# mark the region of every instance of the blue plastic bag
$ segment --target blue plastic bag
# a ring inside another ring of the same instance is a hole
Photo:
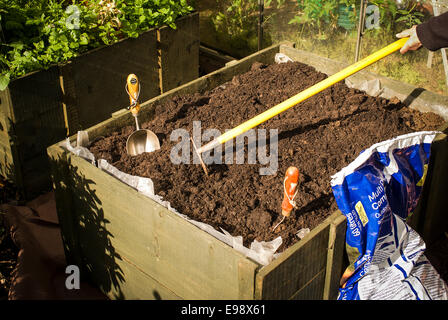
[[[331,185],[338,207],[347,218],[346,249],[351,263],[344,275],[348,278],[344,287],[339,290],[339,299],[448,299],[448,288],[424,255],[425,245],[419,235],[406,224],[406,220],[412,213],[416,206],[421,193],[429,162],[431,144],[437,132],[412,133],[376,144],[365,150],[350,164],[332,177]],[[425,282],[428,275],[437,281]]]

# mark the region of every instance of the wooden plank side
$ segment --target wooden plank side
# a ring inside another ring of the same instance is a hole
[[[447,191],[448,187],[448,172],[447,168],[448,158],[448,124],[441,128],[444,132],[436,136],[431,146],[431,152],[430,161],[427,174],[421,196],[417,207],[413,214],[409,219],[408,223],[421,235],[428,247],[441,238],[448,228],[448,218],[446,214],[448,203]]]
[[[236,299],[243,300],[254,300],[255,277],[256,269],[259,267],[250,262],[248,264],[248,260],[240,260],[238,263],[238,298]]]
[[[24,192],[27,199],[33,199],[39,195],[43,193],[51,191],[52,188],[50,172],[50,167],[47,154],[43,154],[27,160],[23,163],[22,167],[22,171],[24,183]]]
[[[199,77],[199,12],[196,12],[176,20],[176,30],[166,26],[159,29],[159,39],[161,78],[161,93],[168,91]]]
[[[6,179],[12,181],[14,181],[14,163],[13,159],[10,144],[9,137],[8,135],[0,134],[0,175]]]
[[[296,292],[293,296],[288,299],[292,300],[322,300],[322,293],[324,289],[325,275],[325,269],[323,269],[313,278],[304,286]]]
[[[65,138],[66,134],[66,130],[63,113],[61,111],[61,105],[58,108],[46,111],[37,115],[34,118],[23,121],[14,123],[14,131],[16,138],[16,144],[21,161],[24,163],[31,159],[39,156],[46,155],[46,148],[51,145]]]
[[[59,65],[60,79],[60,85],[63,97],[62,104],[67,132],[66,134],[69,135],[76,134],[78,130],[82,129],[80,122],[78,109],[76,88],[73,73],[72,64],[73,63],[69,62],[64,64]]]
[[[235,58],[218,52],[212,49],[200,45],[199,52],[199,72],[200,76],[205,75],[212,72],[222,68],[229,62],[236,59]]]
[[[10,140],[8,135],[6,135],[0,134],[0,150],[3,154],[7,154],[10,159],[12,160],[10,144]]]
[[[9,120],[7,116],[4,112],[0,110],[0,135],[7,136],[9,136],[8,131],[9,126],[8,124]],[[0,98],[1,100],[1,96]]]
[[[123,287],[128,285],[125,276],[119,269],[118,261],[126,259],[180,297],[188,299],[236,299],[253,296],[253,288],[248,277],[254,278],[255,270],[258,266],[230,247],[128,186],[82,159],[69,155],[70,173],[75,181],[70,182],[72,194],[71,205],[76,211],[75,228],[83,263],[95,279],[102,279],[103,283],[98,284],[108,292],[114,286]],[[242,275],[249,285],[240,286]]]
[[[116,260],[117,268],[123,275],[126,285],[116,286],[112,286],[108,292],[106,292],[108,297],[115,300],[121,299],[132,300],[178,300],[182,299],[169,289],[161,284],[155,279],[150,276],[130,262],[125,259],[123,254],[119,251],[116,253],[124,259],[122,260]],[[98,282],[98,278],[94,279],[90,279],[93,283],[97,282],[100,286],[102,281]],[[101,261],[96,261],[91,264],[93,265],[97,265],[101,263]],[[98,257],[91,257],[94,259]]]
[[[38,117],[41,114],[53,110],[58,110],[62,113],[61,105],[62,93],[59,84],[59,69],[57,66],[53,66],[48,69],[30,73],[18,79],[11,81],[8,87],[10,92],[12,108],[14,116],[13,121],[17,123]]]
[[[331,223],[328,252],[327,263],[325,278],[325,286],[323,299],[328,300],[333,300],[337,298],[340,279],[344,270],[344,259],[343,261],[345,244],[346,224],[346,217],[338,211],[336,212],[339,213]]]
[[[4,145],[2,160],[5,167],[2,174],[4,177],[11,181],[16,185],[21,196],[24,196],[23,187],[23,183],[22,168],[19,154],[17,146],[16,135],[14,131],[14,125],[15,119],[9,87],[0,92],[0,115],[2,119],[2,125],[3,129],[2,133]]]
[[[273,299],[288,299],[305,286],[323,270],[326,268],[327,254],[327,250],[330,226],[333,216],[331,216],[315,228],[304,238],[286,250],[276,259],[268,265],[260,269],[256,276],[256,281],[255,298],[268,300]],[[321,284],[322,291],[324,286],[325,274]],[[324,294],[321,290],[320,297]]]
[[[9,117],[9,89],[4,90],[0,91],[0,175],[8,180],[13,181],[15,180],[14,176],[13,159],[9,132],[10,130],[11,121]]]
[[[75,58],[67,68],[72,69],[62,73],[65,75],[64,83],[70,84],[71,91],[70,98],[75,100],[77,108],[77,119],[81,128],[85,129],[109,118],[112,113],[129,105],[129,98],[125,90],[127,76],[132,73],[136,74],[141,84],[140,101],[144,101],[159,94],[158,83],[158,71],[156,45],[156,30],[151,30],[142,34],[137,38],[130,38],[106,47],[101,48]],[[69,79],[70,75],[74,78]]]
[[[72,189],[77,180],[72,178],[72,168],[65,153],[60,152],[60,147],[53,145],[48,148],[47,151],[50,165],[51,179],[52,179],[58,218],[66,261],[68,265],[76,265],[81,268],[83,264],[80,251],[79,244],[78,234],[76,230],[75,209],[73,205],[73,196]],[[94,199],[83,198],[87,201],[93,200]],[[81,271],[81,276],[84,276],[84,270]],[[89,186],[86,183],[86,188]]]

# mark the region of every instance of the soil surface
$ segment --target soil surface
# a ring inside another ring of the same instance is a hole
[[[132,125],[105,137],[101,137],[92,142],[90,149],[97,159],[104,158],[123,172],[139,176],[150,177],[154,182],[155,192],[171,203],[174,208],[193,219],[207,223],[219,230],[223,228],[235,236],[242,235],[246,246],[254,240],[269,241],[281,235],[283,243],[278,252],[282,251],[300,239],[295,234],[302,228],[313,229],[337,209],[330,185],[331,176],[354,160],[362,150],[378,142],[403,134],[421,130],[435,130],[445,121],[433,113],[422,113],[409,109],[397,99],[388,100],[369,96],[358,90],[349,88],[343,83],[338,83],[262,124],[257,129],[278,129],[278,169],[274,175],[260,175],[259,168],[266,168],[270,164],[248,164],[246,145],[244,164],[208,164],[209,178],[205,174],[199,164],[173,164],[170,160],[170,152],[180,141],[169,141],[172,130],[184,128],[192,135],[193,121],[201,121],[202,134],[206,129],[214,128],[224,132],[313,85],[327,77],[311,67],[297,62],[291,62],[284,64],[263,65],[255,62],[249,72],[236,76],[230,81],[208,92],[179,96],[167,103],[156,107],[156,116],[154,120],[140,125],[155,132],[161,140],[161,150],[133,157],[127,156],[125,147],[127,138],[135,129]],[[290,166],[295,166],[301,171],[296,199],[297,207],[273,233],[272,228],[281,220],[281,203],[283,199],[283,182],[285,171]]]

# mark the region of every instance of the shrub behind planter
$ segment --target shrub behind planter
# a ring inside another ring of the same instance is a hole
[[[9,87],[0,92],[0,174],[16,183],[25,199],[29,199],[50,187],[50,183],[46,150],[48,146],[68,136],[98,123],[110,117],[111,113],[126,107],[129,102],[125,89],[126,76],[130,73],[136,73],[143,85],[139,100],[144,101],[197,78],[199,73],[199,13],[193,13],[176,20],[176,30],[166,27],[150,30],[135,38],[124,39],[112,45],[92,50],[62,65],[53,66],[48,69],[31,73],[10,82]]]

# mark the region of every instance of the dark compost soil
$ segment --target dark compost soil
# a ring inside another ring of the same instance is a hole
[[[264,65],[256,62],[249,72],[236,76],[230,81],[208,92],[179,96],[165,104],[156,106],[155,119],[141,126],[157,133],[161,139],[161,150],[133,157],[127,156],[125,148],[127,138],[135,129],[132,125],[105,137],[101,137],[92,142],[90,149],[97,159],[104,158],[119,169],[133,175],[149,177],[154,181],[155,192],[171,203],[174,208],[193,219],[207,223],[218,229],[222,227],[234,236],[242,235],[246,246],[255,239],[259,241],[270,241],[280,235],[284,241],[278,253],[299,240],[295,234],[302,228],[314,228],[337,209],[330,185],[331,176],[354,160],[361,151],[375,143],[414,131],[436,129],[445,121],[433,113],[421,113],[408,108],[396,99],[389,100],[369,96],[358,90],[348,88],[342,81],[264,123],[256,128],[278,129],[278,172],[273,175],[259,175],[259,169],[268,166],[260,164],[232,164],[214,164],[208,166],[210,177],[206,177],[200,165],[173,164],[170,160],[170,151],[180,141],[169,141],[172,130],[183,128],[192,134],[193,121],[201,121],[202,132],[209,128],[219,129],[222,133],[313,85],[327,77],[311,67],[297,62],[284,64]],[[280,220],[284,173],[289,166],[297,166],[300,172],[300,183],[296,197],[297,207],[290,216],[272,233],[272,229]]]

